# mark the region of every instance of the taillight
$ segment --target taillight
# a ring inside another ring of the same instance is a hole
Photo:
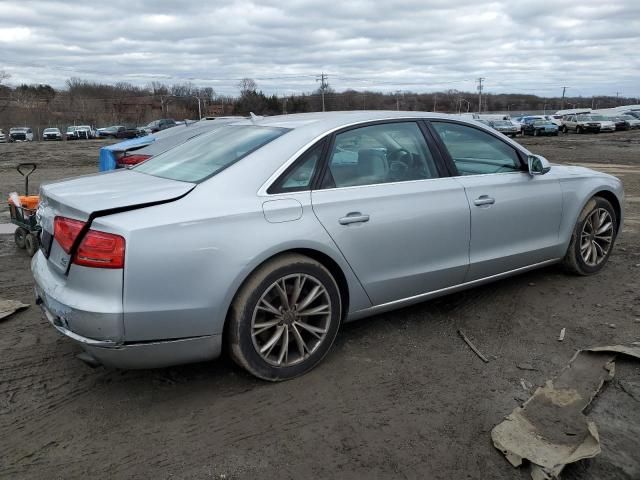
[[[74,243],[78,235],[84,226],[85,222],[57,216],[54,221],[54,237],[65,252],[69,254]]]
[[[72,263],[89,267],[118,269],[124,267],[125,243],[124,238],[118,235],[89,229],[85,234],[73,258]],[[86,222],[84,222],[63,217],[56,217],[54,221],[54,237],[64,251],[69,255],[73,245]]]
[[[125,241],[123,237],[114,234],[93,230],[89,230],[83,238],[75,255],[73,261],[75,264],[89,267],[118,269],[124,267]]]
[[[136,154],[132,155],[127,155],[123,156],[116,161],[122,165],[126,165],[130,166],[132,165],[136,165],[146,160],[152,156],[149,155]]]

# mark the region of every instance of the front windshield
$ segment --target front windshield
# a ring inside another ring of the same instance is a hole
[[[138,172],[180,181],[193,182],[200,182],[214,175],[228,166],[284,134],[289,129],[246,125],[241,126],[226,126],[207,134],[203,134],[154,157],[134,168]]]
[[[587,121],[591,120],[591,117],[587,115],[578,115],[577,118],[578,121]]]
[[[591,120],[598,121],[606,121],[607,119],[602,115],[591,115],[590,118]]]
[[[57,132],[57,129],[55,128],[48,128],[44,130],[44,133],[53,133]]]
[[[633,117],[629,115],[623,115],[619,117],[620,119],[627,120],[634,120],[634,117]]]
[[[496,126],[500,126],[505,127],[512,126],[512,123],[507,121],[495,121],[494,124]]]

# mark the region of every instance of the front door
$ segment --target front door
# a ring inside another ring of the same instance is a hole
[[[455,178],[465,189],[471,212],[470,268],[465,281],[471,281],[553,259],[556,254],[559,241],[559,229],[562,211],[562,190],[552,171],[545,175],[531,176],[516,149],[506,141],[481,129],[452,122],[434,121],[430,123],[444,145],[458,174]]]

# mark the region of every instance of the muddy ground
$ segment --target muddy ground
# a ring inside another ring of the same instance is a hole
[[[272,385],[254,379],[225,360],[151,371],[122,371],[88,367],[74,357],[80,350],[55,332],[34,306],[0,323],[0,478],[280,478],[339,478],[500,479],[529,478],[526,469],[514,469],[492,445],[489,431],[528,396],[521,385],[521,378],[535,387],[560,372],[576,350],[587,346],[640,342],[640,131],[609,134],[522,139],[522,143],[554,162],[584,164],[621,176],[626,187],[626,226],[606,269],[597,276],[585,278],[565,275],[558,267],[552,267],[344,326],[331,353],[319,367],[300,379]],[[640,479],[640,363],[618,359],[615,378],[593,402],[588,416],[597,423],[603,448],[599,457],[567,467],[563,479]],[[39,162],[32,184],[96,171],[99,141],[0,145],[0,198],[22,185],[12,167],[19,161]],[[0,236],[0,297],[32,302],[32,283],[27,255],[15,247],[11,236]],[[485,365],[455,332],[461,328],[491,361]],[[564,343],[556,340],[562,327],[567,328]]]

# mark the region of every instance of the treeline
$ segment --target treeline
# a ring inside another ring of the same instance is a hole
[[[70,78],[63,89],[56,89],[48,85],[39,84],[11,86],[6,85],[7,75],[0,71],[0,128],[8,129],[13,126],[29,126],[37,130],[55,125],[61,129],[74,124],[88,124],[98,127],[117,124],[130,125],[143,125],[156,118],[196,119],[200,116],[246,115],[250,112],[261,115],[318,111],[345,110],[371,109],[429,111],[454,113],[477,112],[479,108],[477,93],[452,90],[427,93],[401,92],[389,93],[349,90],[337,92],[325,83],[323,88],[307,94],[283,96],[264,94],[253,79],[245,78],[238,84],[239,96],[218,95],[212,87],[201,87],[188,83],[170,85],[155,81],[143,87],[124,82],[112,84],[99,83],[77,78]],[[634,98],[599,97],[587,98],[581,97],[551,98],[520,94],[487,94],[482,96],[482,111],[523,113],[533,111],[555,111],[564,108],[584,107],[604,108],[639,102]]]

